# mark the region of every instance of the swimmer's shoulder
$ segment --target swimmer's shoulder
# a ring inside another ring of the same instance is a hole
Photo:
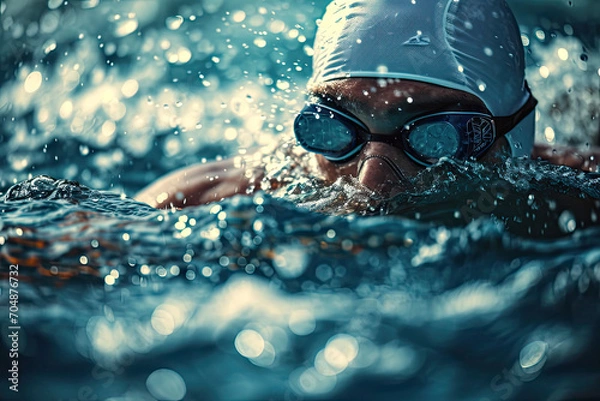
[[[247,162],[243,158],[235,157],[207,163],[199,163],[179,169],[166,175],[152,183],[135,195],[135,199],[157,208],[181,208],[215,202],[239,194],[251,194],[262,178],[261,172],[249,167]]]
[[[596,147],[590,147],[586,149],[579,149],[574,147],[562,146],[554,146],[547,144],[535,143],[531,158],[544,160],[557,165],[563,165],[583,171],[588,173],[592,176],[598,171],[598,162],[600,158],[600,148]]]

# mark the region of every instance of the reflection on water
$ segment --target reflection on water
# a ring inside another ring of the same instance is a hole
[[[425,191],[405,194],[383,204],[347,179],[325,189],[311,173],[314,159],[292,146],[289,130],[294,112],[301,107],[315,24],[326,2],[159,1],[0,2],[2,32],[0,110],[0,180],[3,191],[0,220],[1,297],[8,296],[6,265],[19,265],[20,399],[137,400],[361,399],[558,400],[597,399],[600,393],[598,349],[600,270],[597,221],[600,177],[536,162],[517,161],[492,169],[446,161],[414,178]],[[598,133],[598,54],[576,37],[578,26],[543,22],[522,32],[528,50],[528,78],[540,102],[537,139],[549,143],[584,143]],[[157,211],[126,197],[174,167],[223,156],[246,157],[262,145],[268,148],[251,162],[267,170],[261,193],[185,210]],[[15,395],[2,385],[0,399]],[[2,353],[9,347],[3,331]]]

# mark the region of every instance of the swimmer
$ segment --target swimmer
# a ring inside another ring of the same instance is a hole
[[[477,161],[484,164],[503,163],[508,157],[528,157],[565,165],[585,171],[596,171],[599,151],[581,153],[567,148],[556,150],[548,146],[534,144],[535,107],[537,102],[526,83],[524,52],[518,25],[505,0],[420,0],[416,2],[389,0],[371,0],[367,2],[336,0],[329,5],[317,31],[314,45],[313,72],[308,84],[308,102],[294,120],[294,131],[298,143],[309,152],[316,154],[318,169],[328,184],[343,176],[350,176],[381,197],[392,197],[410,188],[410,179],[443,157]],[[160,179],[139,193],[136,198],[157,208],[190,206],[218,201],[237,194],[248,194],[260,186],[261,174],[248,174],[243,163],[234,158],[211,163],[194,165],[174,172]]]

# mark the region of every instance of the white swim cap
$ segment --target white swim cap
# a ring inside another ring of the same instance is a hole
[[[355,77],[384,78],[398,78],[434,84],[471,93],[481,99],[494,116],[508,116],[519,110],[531,95],[525,84],[524,53],[519,27],[505,0],[336,0],[329,4],[317,32],[314,46],[313,73],[308,86],[337,79]],[[514,156],[530,155],[534,137],[534,111],[507,135]]]

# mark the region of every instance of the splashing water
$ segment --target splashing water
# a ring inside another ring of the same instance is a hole
[[[18,311],[19,399],[188,400],[273,399],[564,400],[599,398],[600,260],[597,223],[600,194],[599,177],[534,161],[512,161],[494,168],[446,160],[414,177],[413,184],[420,189],[383,202],[349,178],[327,186],[315,171],[315,158],[294,146],[289,131],[294,112],[301,108],[316,20],[327,2],[225,2],[49,1],[38,2],[0,2],[2,25],[0,96],[0,188],[0,296]],[[540,102],[537,137],[548,143],[586,143],[598,131],[598,55],[563,25],[559,31],[545,24],[524,30],[528,50],[528,80]],[[247,158],[250,168],[266,170],[259,193],[183,210],[156,210],[127,197],[172,168],[228,156]],[[18,271],[18,299],[9,297],[13,272]],[[3,333],[2,354],[8,355],[14,341]],[[2,400],[13,396],[6,381],[0,389]]]
[[[565,239],[527,239],[510,234],[492,220],[483,218],[456,228],[399,217],[334,217],[306,211],[290,203],[257,193],[254,197],[237,197],[221,203],[177,211],[158,211],[120,196],[88,189],[70,182],[40,177],[11,188],[2,203],[4,225],[0,233],[3,261],[19,267],[21,338],[27,338],[21,361],[31,367],[22,375],[28,379],[25,395],[50,391],[57,399],[74,395],[88,382],[97,397],[123,396],[138,400],[146,390],[156,397],[207,397],[229,400],[232,379],[248,398],[263,399],[275,394],[345,398],[383,397],[389,391],[431,400],[441,392],[459,398],[471,395],[497,397],[509,382],[514,396],[544,398],[572,385],[572,363],[581,369],[577,381],[587,391],[598,392],[596,334],[600,320],[596,306],[600,287],[600,255],[597,250],[598,228],[580,229]],[[76,366],[72,375],[46,369],[56,361],[55,349],[63,366]],[[456,382],[470,383],[468,387],[454,387]],[[67,352],[63,344],[77,344]],[[45,351],[34,351],[43,343]]]

